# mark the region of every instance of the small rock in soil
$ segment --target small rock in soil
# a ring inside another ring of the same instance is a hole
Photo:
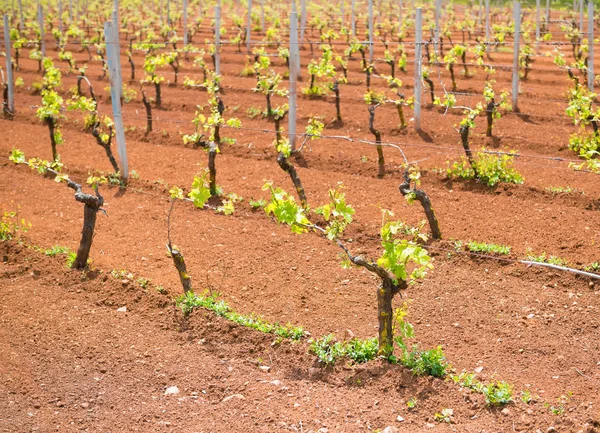
[[[85,409],[89,407],[89,403],[85,402],[80,404],[81,408],[84,408]]]
[[[484,369],[483,366],[479,366],[475,368],[474,371],[476,373],[481,373],[483,370]]]
[[[554,426],[550,426],[546,431],[548,432],[546,433],[552,433],[557,431],[557,430]]]
[[[117,312],[127,312],[127,307],[125,306],[119,308],[118,307]]]
[[[241,394],[235,394],[228,396],[224,398],[223,398],[222,402],[226,402],[230,400],[235,399],[245,400],[245,397]]]
[[[281,384],[283,383],[279,380],[273,380],[275,381],[271,381],[270,384],[277,386],[283,385]]]
[[[355,336],[355,334],[350,329],[346,329],[344,333],[344,340],[352,340]]]
[[[402,416],[398,415],[397,420],[399,422],[403,422],[404,420],[404,418]]]
[[[259,369],[265,372],[269,372],[270,370],[270,366],[260,366]]]
[[[165,392],[165,395],[174,395],[179,394],[180,391],[178,387],[176,386],[172,386],[168,388],[167,388]]]
[[[510,410],[507,408],[505,408],[500,412],[504,415],[508,415],[510,414]]]
[[[381,433],[396,433],[400,430],[394,426],[389,426],[384,429],[383,429]]]

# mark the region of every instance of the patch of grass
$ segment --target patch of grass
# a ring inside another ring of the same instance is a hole
[[[468,373],[463,371],[460,374],[451,376],[451,380],[455,383],[461,386],[461,387],[473,390],[473,391],[481,393],[483,389],[484,384],[480,382],[476,379],[476,373]]]
[[[527,252],[526,260],[541,263],[546,263],[559,266],[568,266],[568,261],[565,259],[556,256],[548,255],[544,252],[536,256],[530,248]]]
[[[55,245],[47,249],[41,248],[36,246],[32,246],[31,248],[36,251],[43,253],[45,255],[50,257],[54,257],[60,254],[67,254],[71,252],[69,248],[67,247],[62,246],[58,245]]]
[[[564,187],[555,187],[549,186],[551,187],[546,187],[545,190],[548,191],[554,195],[561,194],[568,194],[574,191],[572,188],[568,186]]]
[[[249,205],[251,206],[252,210],[258,210],[264,208],[267,204],[267,202],[263,199],[260,199],[256,200],[249,200]]]
[[[401,349],[401,354],[399,359],[391,355],[388,361],[396,363],[398,362],[412,370],[415,375],[430,375],[436,377],[444,377],[449,369],[451,368],[445,357],[441,345],[434,349],[422,351],[418,349],[418,345],[414,345],[409,352],[408,345],[408,340],[414,338],[414,328],[406,319],[408,313],[409,301],[405,301],[402,305],[394,311],[394,321],[393,330],[395,343]]]
[[[242,326],[257,330],[257,331],[276,335],[282,338],[288,338],[292,340],[299,340],[306,335],[305,331],[301,328],[288,323],[284,325],[277,323],[271,323],[261,317],[254,314],[247,315],[243,315],[233,311],[229,305],[224,301],[218,299],[218,295],[205,291],[202,295],[198,295],[191,291],[176,298],[176,305],[182,310],[183,314],[188,315],[196,308],[203,308],[212,311],[218,316],[234,322]]]
[[[344,357],[344,349],[341,342],[335,341],[335,338],[333,334],[329,334],[319,339],[311,341],[309,348],[309,353],[316,355],[321,363],[325,365],[334,365],[336,362]]]
[[[376,358],[378,350],[378,342],[377,338],[373,338],[364,340],[356,339],[352,339],[346,342],[336,341],[334,334],[330,334],[316,340],[312,340],[309,348],[309,352],[317,356],[322,364],[327,365],[332,365],[343,358],[348,358],[357,364],[367,362]]]
[[[247,114],[250,119],[252,119],[262,114],[262,110],[256,107],[249,107],[247,110]]]
[[[373,359],[377,356],[378,348],[378,338],[372,338],[364,340],[354,339],[347,342],[345,346],[345,355],[356,363],[363,363]]]
[[[491,187],[495,186],[499,183],[507,183],[522,184],[525,178],[512,167],[514,157],[510,155],[498,155],[481,152],[475,157],[474,165],[478,173],[478,180]],[[460,161],[454,162],[447,170],[448,177],[458,179],[470,180],[475,178],[475,172],[466,159],[463,157]]]
[[[460,372],[460,374],[451,376],[451,380],[462,387],[484,395],[487,406],[499,406],[508,404],[514,402],[513,397],[513,386],[505,381],[498,381],[485,384],[477,380],[475,373]],[[530,402],[532,398],[530,394],[523,392],[521,399],[528,397]]]
[[[441,346],[433,349],[422,351],[415,348],[406,354],[401,361],[401,363],[413,371],[414,374],[418,376],[429,375],[435,377],[442,377],[446,376],[447,372],[450,368],[450,366],[446,359]]]
[[[76,255],[76,252],[69,251],[71,252],[68,252],[66,260],[66,267],[68,268],[72,268],[76,259],[77,253]]]
[[[510,254],[511,247],[497,244],[479,243],[474,241],[470,241],[467,245],[469,251],[473,252],[494,253],[499,254],[506,255]]]

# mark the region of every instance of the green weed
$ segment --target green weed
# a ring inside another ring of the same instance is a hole
[[[514,401],[512,397],[512,385],[506,382],[502,381],[503,382],[493,382],[483,387],[482,391],[485,397],[486,404],[490,406],[495,406],[504,405],[510,403]]]
[[[478,174],[478,179],[487,185],[492,187],[500,183],[507,183],[522,184],[524,180],[522,176],[512,167],[514,157],[510,155],[498,155],[481,152],[476,157],[474,163],[475,168]],[[475,178],[475,172],[464,157],[459,161],[455,162],[447,170],[448,177],[468,180]]]
[[[41,252],[47,256],[52,257],[54,257],[60,254],[68,254],[72,251],[67,247],[62,246],[58,245],[55,245],[48,249],[40,249]]]
[[[541,263],[546,263],[559,266],[568,266],[567,260],[556,256],[548,255],[544,252],[538,255],[533,254],[532,250],[529,249],[527,252],[526,260]]]
[[[76,252],[75,252],[69,251],[71,252],[68,252],[66,260],[66,267],[68,268],[72,268],[76,259],[77,255]]]
[[[445,408],[439,413],[434,414],[434,420],[438,422],[442,422],[451,423],[452,421],[453,413],[454,415],[453,409],[447,408]]]
[[[522,390],[524,391],[521,391],[521,401],[526,404],[530,404],[533,400],[533,396],[531,395],[530,391],[526,390]]]
[[[312,341],[309,347],[309,353],[316,355],[321,363],[325,365],[332,365],[344,357],[345,353],[342,343],[335,341],[335,338],[333,334],[329,334],[319,339]]]
[[[412,370],[414,374],[418,376],[427,375],[438,377],[445,377],[450,366],[446,359],[441,346],[438,347],[433,349],[422,351],[415,348],[404,357],[401,362],[407,367]]]
[[[2,216],[0,220],[0,241],[6,241],[11,240],[21,233],[26,233],[31,227],[31,223],[27,222],[23,219],[18,220],[16,212],[11,212],[5,211]]]
[[[494,244],[481,243],[470,241],[467,245],[468,250],[472,252],[493,253],[501,254],[506,255],[510,254],[511,247],[502,245]]]
[[[185,315],[189,315],[195,308],[203,308],[212,311],[218,316],[234,322],[242,326],[257,330],[264,333],[273,334],[283,338],[288,338],[292,340],[298,340],[305,336],[305,331],[300,327],[289,324],[282,325],[278,323],[271,323],[256,315],[243,315],[233,311],[229,305],[224,301],[218,299],[218,295],[210,293],[206,290],[202,295],[198,295],[191,291],[176,298],[176,303]]]

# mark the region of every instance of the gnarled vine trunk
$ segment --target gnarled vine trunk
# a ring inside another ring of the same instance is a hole
[[[496,105],[493,99],[488,103],[488,104],[486,108],[486,115],[487,121],[486,136],[488,137],[492,137],[493,119],[494,111],[496,107]]]
[[[100,131],[98,130],[99,122],[92,128],[92,135],[96,138],[97,144],[101,146],[105,151],[110,162],[115,172],[115,173],[119,172],[119,168],[111,148],[112,136],[113,138],[112,132],[113,132],[112,128],[109,128],[108,137],[106,141],[103,140]]]
[[[342,121],[340,103],[340,99],[339,84],[337,80],[336,79],[332,87],[333,92],[334,90],[335,98],[336,114],[336,118],[337,122],[341,123]]]
[[[218,152],[218,146],[213,142],[208,142],[207,147],[208,158],[209,180],[210,195],[217,195],[216,174],[216,156]]]
[[[471,167],[474,173],[474,177],[477,178],[479,177],[478,173],[473,156],[473,154],[470,148],[468,139],[470,127],[466,126],[460,126],[460,133],[462,145],[465,151],[466,156]]]
[[[360,256],[352,256],[348,250],[340,244],[351,262],[358,266],[362,267],[375,274],[381,279],[381,284],[377,291],[378,315],[378,340],[379,344],[378,355],[388,358],[393,354],[393,346],[394,342],[393,335],[393,297],[408,286],[405,280],[400,280],[396,283],[385,269],[374,263],[367,261]]]
[[[178,273],[184,292],[184,293],[188,293],[192,288],[192,283],[191,278],[187,271],[185,260],[183,254],[172,245],[170,233],[170,219],[173,209],[176,198],[175,200],[173,197],[167,218],[168,240],[167,248],[173,260],[174,265]]]
[[[377,108],[377,104],[369,107],[369,128],[370,132],[374,135],[377,145],[376,146],[378,154],[378,177],[380,178],[384,177],[385,173],[385,161],[383,151],[381,144],[381,135],[380,131],[374,128],[374,123],[375,109]]]
[[[422,206],[426,215],[432,234],[433,239],[437,240],[442,238],[442,236],[438,221],[433,210],[430,199],[424,191],[416,188],[411,188],[408,168],[406,168],[404,172],[404,182],[400,184],[399,189],[400,193],[404,196],[412,193]]]
[[[13,120],[15,114],[11,112],[9,108],[8,93],[8,85],[4,83],[3,96],[3,103],[2,105],[3,109],[2,109],[4,117],[9,120]]]
[[[431,79],[427,77],[423,77],[424,81],[429,85],[430,91],[431,103],[433,104],[435,100],[434,89],[434,84],[432,80]]]
[[[84,219],[80,243],[77,252],[76,258],[71,268],[78,269],[83,269],[87,267],[87,263],[93,240],[97,213],[101,208],[104,203],[104,199],[99,193],[97,188],[95,188],[95,195],[84,193],[80,185],[69,180],[67,185],[76,191],[75,196],[76,200],[84,204]]]
[[[153,125],[152,124],[152,108],[150,102],[149,102],[143,89],[141,90],[142,94],[142,101],[146,111],[147,126],[145,135],[147,136],[152,130]]]
[[[300,178],[294,166],[289,162],[289,158],[281,151],[278,151],[277,162],[281,169],[289,175],[292,182],[300,200],[303,206],[307,206],[307,197]],[[275,123],[276,137],[276,147],[282,139],[280,129],[280,123],[282,119],[278,118],[273,119]]]
[[[52,151],[52,155],[53,161],[56,161],[58,157],[57,150],[57,145],[55,135],[56,121],[54,117],[50,116],[50,117],[45,118],[45,121],[48,126]]]
[[[160,83],[154,83],[155,87],[156,97],[155,103],[157,108],[160,108],[162,104],[161,91]]]

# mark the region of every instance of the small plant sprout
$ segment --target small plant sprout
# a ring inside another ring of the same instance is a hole
[[[416,408],[417,404],[418,401],[416,397],[411,397],[408,401],[407,399],[406,405],[409,410]]]
[[[20,234],[25,233],[31,228],[31,223],[26,222],[24,219],[19,219],[16,212],[5,211],[2,215],[0,219],[0,241],[8,241],[16,238],[18,239],[20,238]]]
[[[525,390],[521,391],[521,401],[526,404],[530,404],[534,399],[534,398],[529,390]]]
[[[512,395],[513,389],[512,385],[506,382],[502,381],[493,382],[483,387],[482,391],[485,397],[486,404],[490,406],[497,406],[509,404],[514,402]]]
[[[447,408],[443,408],[439,413],[435,413],[434,416],[435,421],[439,422],[452,423],[453,421],[453,417],[454,413],[453,409]]]
[[[297,203],[292,196],[282,189],[274,187],[272,183],[266,183],[262,189],[270,193],[270,200],[264,211],[269,215],[273,215],[278,222],[289,225],[292,231],[300,234],[311,230],[320,234],[338,245],[342,252],[344,267],[355,266],[363,268],[378,276],[381,282],[377,292],[379,330],[378,335],[378,355],[389,359],[393,352],[393,315],[392,300],[394,296],[407,287],[411,282],[424,277],[427,270],[432,267],[427,251],[413,240],[401,239],[401,235],[406,232],[407,226],[402,222],[388,220],[393,214],[388,211],[382,211],[381,241],[383,252],[376,262],[352,254],[341,239],[346,228],[352,221],[355,209],[347,203],[341,186],[329,191],[329,202],[313,210],[326,222],[323,226],[312,223],[309,218],[309,211]]]

